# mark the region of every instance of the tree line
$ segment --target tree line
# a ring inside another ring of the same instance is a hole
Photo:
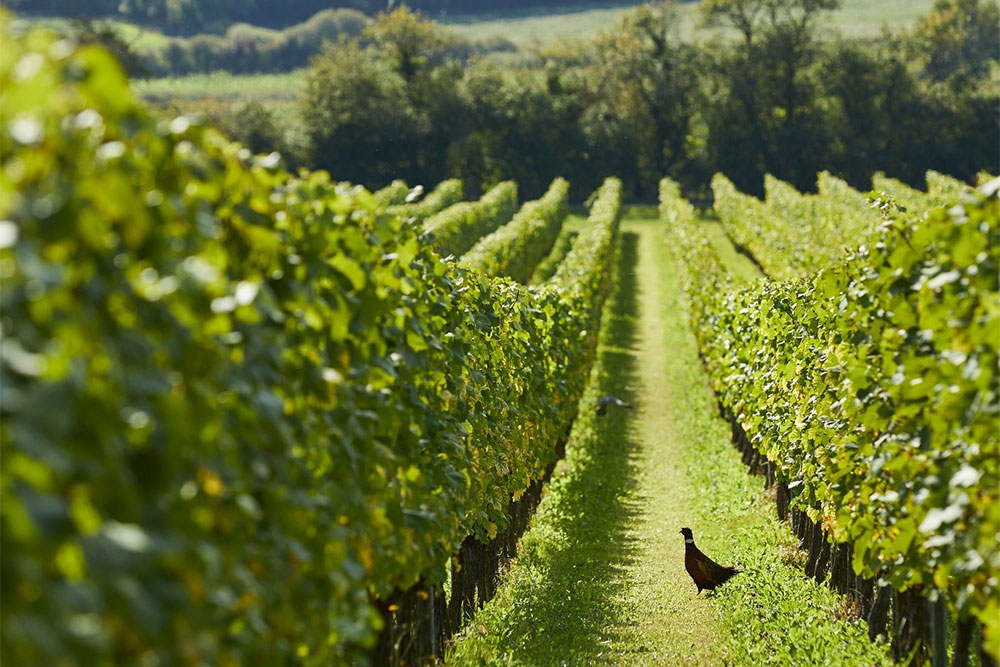
[[[761,195],[767,172],[804,190],[814,189],[816,172],[826,169],[867,190],[871,174],[880,170],[919,187],[928,168],[969,180],[978,170],[998,171],[998,123],[997,46],[1000,42],[1000,10],[995,0],[940,0],[913,30],[869,40],[826,38],[821,28],[825,15],[839,6],[839,0],[704,0],[700,9],[703,21],[729,28],[728,36],[698,45],[680,40],[675,5],[662,2],[644,3],[594,40],[554,43],[508,56],[477,57],[470,44],[423,14],[404,6],[366,21],[358,12],[329,11],[277,34],[275,52],[299,62],[326,36],[329,42],[310,62],[298,107],[275,112],[256,102],[218,115],[219,125],[256,151],[280,150],[291,165],[328,169],[337,178],[378,188],[398,178],[429,185],[451,177],[462,177],[471,198],[504,179],[516,179],[526,197],[538,197],[556,175],[573,182],[573,199],[581,199],[610,174],[620,175],[631,198],[653,199],[661,176],[676,179],[690,197],[708,197],[711,175],[722,171],[743,191]],[[260,46],[254,59],[241,52],[213,52],[236,70],[285,62]],[[252,26],[233,26],[229,33],[235,39]],[[184,54],[209,58],[211,51],[199,48]]]
[[[98,42],[109,48],[121,61],[130,76],[139,78],[181,76],[194,73],[227,72],[234,74],[278,73],[289,72],[306,67],[325,42],[335,43],[343,39],[364,39],[364,30],[373,19],[354,9],[325,9],[303,21],[278,30],[240,22],[229,25],[222,34],[200,33],[190,36],[167,37],[161,44],[137,46],[123,36],[119,28],[109,21],[80,17],[73,19],[68,30],[77,41]],[[514,52],[518,47],[500,35],[479,40],[452,39],[447,57],[465,61],[473,56],[502,52]]]
[[[160,30],[167,34],[188,36],[200,33],[223,33],[230,24],[242,22],[264,27],[281,29],[307,20],[318,12],[329,9],[352,9],[370,15],[391,10],[402,3],[392,0],[74,0],[71,4],[61,0],[7,0],[5,4],[15,12],[38,15],[120,19]],[[503,10],[536,10],[540,7],[553,8],[586,4],[580,0],[546,0],[540,4],[537,0],[407,0],[408,6],[433,16],[452,14],[469,14]]]
[[[821,38],[819,26],[826,12],[839,6],[838,0],[706,0],[701,9],[706,20],[735,28],[736,39],[705,44],[683,43],[676,34],[677,16],[672,3],[643,4],[594,41],[550,44],[519,60],[473,59],[464,62],[448,57],[452,34],[407,7],[379,15],[359,39],[328,45],[310,65],[297,123],[308,139],[303,164],[329,170],[336,177],[378,188],[396,178],[425,185],[459,175],[473,196],[502,179],[516,179],[526,197],[538,197],[557,174],[570,179],[577,199],[594,189],[606,174],[621,175],[632,198],[653,199],[661,176],[675,178],[691,196],[707,195],[712,173],[725,172],[742,191],[761,194],[766,172],[805,190],[813,190],[817,171],[827,169],[864,190],[877,170],[921,186],[927,168],[967,179],[980,170],[997,171],[999,134],[995,77],[1000,11],[993,0],[943,0],[910,32],[868,41]],[[268,111],[253,107],[254,123],[235,123],[238,137],[268,129]]]

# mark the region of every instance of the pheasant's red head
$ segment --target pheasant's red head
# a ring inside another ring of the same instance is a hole
[[[691,529],[686,527],[685,527],[680,530],[680,534],[684,535],[685,539],[693,539],[693,535]]]

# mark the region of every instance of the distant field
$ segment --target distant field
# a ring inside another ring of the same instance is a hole
[[[466,38],[479,39],[501,36],[521,46],[558,38],[574,38],[589,37],[611,26],[633,7],[641,3],[607,3],[596,7],[592,4],[575,9],[568,9],[535,14],[519,13],[434,17]],[[844,0],[842,9],[834,13],[823,25],[825,34],[837,33],[847,36],[866,37],[877,36],[887,24],[891,29],[911,28],[918,18],[932,8],[935,0]],[[698,26],[697,3],[680,3],[678,8],[680,16],[679,35],[685,39],[702,39],[711,37],[716,31]]]
[[[304,69],[287,73],[275,74],[237,75],[221,72],[155,79],[135,80],[132,85],[137,94],[150,102],[162,104],[172,101],[189,102],[209,97],[219,101],[235,102],[250,100],[273,102],[285,102],[297,100],[302,87],[304,78]]]
[[[444,15],[432,17],[437,21],[447,26],[467,39],[476,40],[500,36],[518,45],[525,45],[562,38],[585,38],[593,36],[600,30],[611,26],[623,15],[641,3],[637,2],[619,3],[594,3],[582,4],[578,7],[569,7],[541,9],[535,12],[518,11],[468,15]],[[696,3],[688,3],[680,8],[686,23],[684,31],[689,33],[694,25],[688,17],[692,15],[691,10]]]
[[[496,13],[471,16],[441,15],[434,18],[468,39],[479,39],[500,36],[524,46],[559,38],[587,38],[611,26],[632,8],[641,3],[591,3],[575,9],[534,13]],[[136,81],[132,85],[137,94],[155,104],[162,105],[173,103],[184,104],[209,99],[231,105],[252,99],[278,107],[285,106],[298,98],[302,86],[303,70],[285,74],[235,75],[221,72]],[[878,35],[885,24],[892,29],[909,28],[933,6],[934,0],[844,0],[843,7],[822,24],[822,35],[837,34],[864,37]],[[709,39],[717,31],[697,26],[697,3],[679,3],[680,20],[679,33],[683,39]],[[138,43],[149,46],[164,37],[122,23]]]
[[[578,6],[521,11],[481,13],[468,15],[442,14],[431,17],[464,37],[474,40],[500,36],[520,46],[562,38],[583,38],[590,37],[613,25],[627,12],[642,2],[583,2]],[[878,35],[885,24],[893,29],[911,28],[918,18],[932,8],[935,0],[844,0],[842,9],[834,13],[823,25],[825,34],[838,33],[845,36],[869,37]],[[165,35],[130,24],[114,21],[126,40],[138,51],[148,51],[164,46],[169,40]],[[698,2],[678,2],[680,19],[679,32],[683,39],[706,39],[712,37],[716,30],[698,26]],[[40,24],[61,29],[71,22],[67,18],[44,18],[17,21],[26,24]]]
[[[829,27],[846,36],[878,36],[884,24],[893,29],[912,28],[920,17],[930,11],[934,4],[934,0],[844,0],[842,9],[835,13]]]

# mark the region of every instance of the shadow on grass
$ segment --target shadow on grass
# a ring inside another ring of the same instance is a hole
[[[632,402],[630,385],[635,382],[637,309],[635,268],[637,260],[638,236],[623,233],[611,297],[605,308],[596,369],[572,434],[567,457],[547,487],[542,509],[523,540],[521,554],[505,600],[480,629],[493,636],[481,638],[492,647],[493,653],[472,647],[468,652],[460,650],[458,663],[471,662],[481,664],[498,659],[526,665],[602,663],[601,655],[615,639],[624,618],[618,602],[629,584],[623,570],[636,558],[638,546],[629,533],[640,512],[637,496],[637,440],[628,435],[635,412],[611,407],[603,418],[595,416],[594,404],[602,395],[611,394]]]

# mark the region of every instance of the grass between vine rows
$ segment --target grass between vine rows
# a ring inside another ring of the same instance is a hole
[[[714,212],[702,212],[701,218],[705,235],[717,255],[733,276],[742,282],[751,282],[763,278],[763,275],[753,262],[746,256],[738,252]]]
[[[774,516],[773,506],[759,479],[749,477],[730,441],[728,424],[719,417],[688,327],[679,281],[653,209],[636,207],[624,222],[614,291],[605,311],[599,355],[565,459],[551,481],[518,556],[495,598],[477,616],[448,654],[451,665],[662,665],[889,665],[887,648],[869,643],[862,622],[851,619],[846,602],[802,574],[795,537]],[[690,525],[701,548],[721,562],[746,570],[715,593],[698,595],[683,567],[683,543],[678,530]],[[607,392],[634,403],[636,410],[610,410],[605,418],[594,417],[594,403]]]

